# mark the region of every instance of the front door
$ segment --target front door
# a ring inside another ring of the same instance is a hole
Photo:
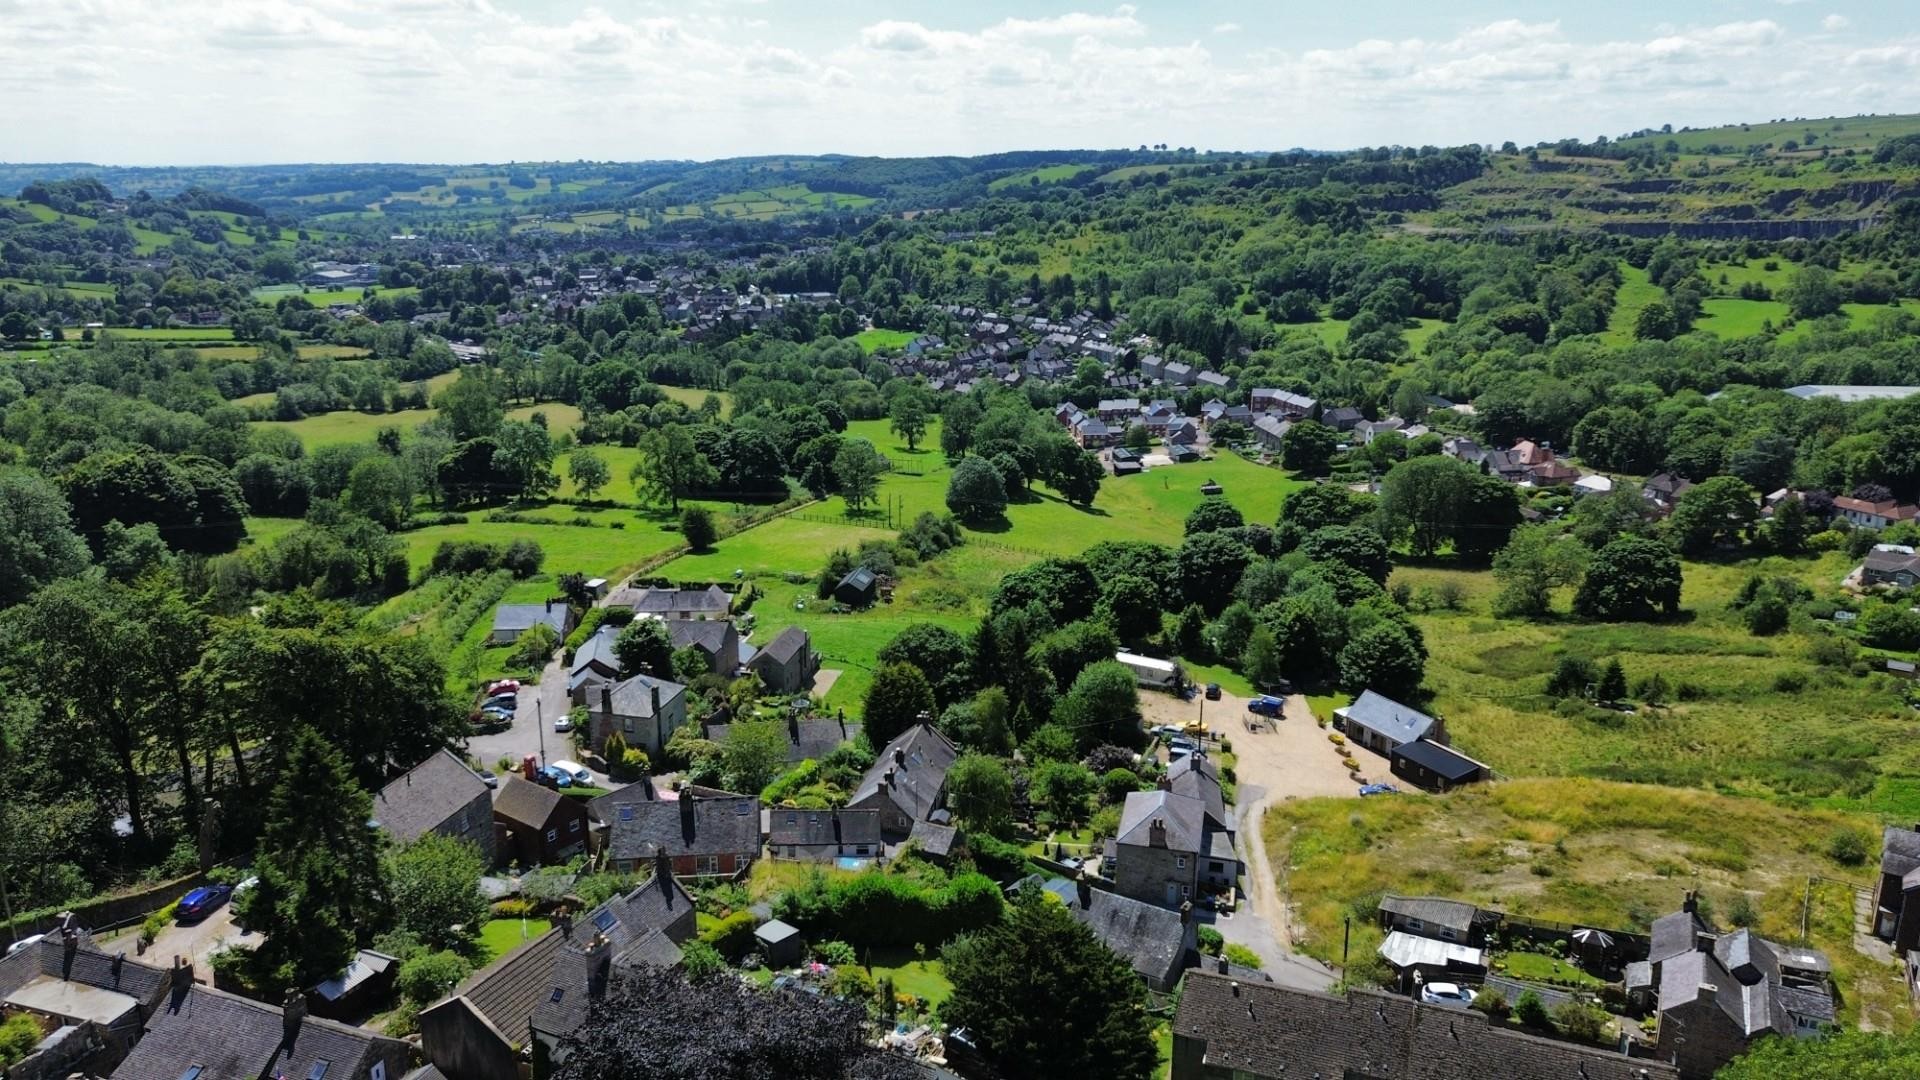
[[[1166,883],[1166,907],[1177,908],[1181,902],[1180,895],[1180,888],[1178,884],[1170,881]]]

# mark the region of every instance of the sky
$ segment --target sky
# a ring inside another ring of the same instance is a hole
[[[1365,145],[1531,141],[1754,120],[1920,111],[1920,4],[1912,0],[1506,0],[1137,1],[1130,4],[812,0],[0,0],[0,159],[135,165],[372,161],[435,163],[710,158],[773,153],[912,155],[1166,144],[1208,150],[1339,149]]]

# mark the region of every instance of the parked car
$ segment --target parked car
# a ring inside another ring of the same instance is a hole
[[[1471,1005],[1474,996],[1471,991],[1457,984],[1443,982],[1426,984],[1421,988],[1420,997],[1424,1003],[1464,1009]]]
[[[1249,700],[1247,707],[1250,713],[1277,718],[1282,715],[1284,708],[1284,698],[1263,694]]]
[[[11,956],[31,946],[45,938],[45,934],[35,934],[14,942],[7,947],[5,955]]]
[[[593,784],[593,777],[590,771],[580,764],[567,760],[557,760],[548,767],[556,769],[568,776],[575,785],[587,786]]]
[[[1178,725],[1162,724],[1153,726],[1149,730],[1150,734],[1157,736],[1168,737],[1182,735],[1182,730]]]
[[[1211,682],[1206,685],[1204,694],[1207,700],[1220,700],[1222,695],[1221,688],[1217,682]]]
[[[1394,785],[1385,783],[1375,783],[1360,786],[1358,793],[1361,797],[1399,793]]]
[[[233,891],[232,887],[223,885],[207,885],[190,890],[178,903],[176,910],[176,921],[180,924],[188,924],[205,918],[228,901]]]
[[[503,679],[490,684],[485,688],[487,695],[492,696],[504,693],[517,693],[521,688],[521,684],[518,680],[510,679]]]
[[[571,732],[574,726],[571,717],[563,714],[554,721],[554,730],[559,733],[564,733]]]
[[[572,780],[570,775],[560,770],[555,765],[548,765],[540,770],[539,776],[553,786],[562,788],[571,786]]]
[[[490,789],[498,787],[500,781],[498,775],[489,771],[476,771],[475,776],[483,782]]]
[[[508,706],[517,709],[518,699],[517,692],[508,692],[499,694],[489,695],[483,704],[493,705],[495,704]]]

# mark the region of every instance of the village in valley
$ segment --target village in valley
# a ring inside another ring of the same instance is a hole
[[[1260,49],[1267,29],[1184,11],[895,14],[627,13],[431,3],[218,11],[167,3],[87,15],[32,4],[6,17],[48,56],[0,182],[0,1070],[3,1080],[1042,1080],[1810,1080],[1920,1076],[1920,116],[1898,113],[1902,39],[1873,19],[1771,4],[1747,21],[1608,43],[1580,24],[1497,22],[1443,42],[1442,13],[1393,8],[1394,42]],[[281,73],[259,100],[213,102],[202,59],[264,47]],[[1616,136],[1537,131],[1502,71],[1538,53],[1523,79],[1548,115],[1638,118]],[[791,154],[830,116],[851,150],[904,108],[883,153]],[[392,88],[407,143],[374,128],[358,65]],[[1135,138],[1187,124],[1270,150],[1204,150]],[[1274,88],[1341,86],[1336,129]],[[974,126],[1109,150],[991,149]],[[1787,99],[1852,115],[1708,121]],[[149,137],[198,117],[196,150]],[[295,99],[326,57],[327,103]],[[111,164],[196,157],[270,164]]]

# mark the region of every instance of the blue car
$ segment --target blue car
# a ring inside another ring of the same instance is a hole
[[[1381,783],[1363,785],[1359,789],[1359,795],[1363,797],[1369,796],[1398,793],[1395,785]]]
[[[186,924],[199,921],[227,902],[231,895],[231,887],[223,885],[210,885],[193,889],[179,901],[176,910],[177,923]]]
[[[541,775],[551,781],[553,786],[562,788],[572,786],[573,778],[566,772],[552,765],[548,765],[541,770]]]

